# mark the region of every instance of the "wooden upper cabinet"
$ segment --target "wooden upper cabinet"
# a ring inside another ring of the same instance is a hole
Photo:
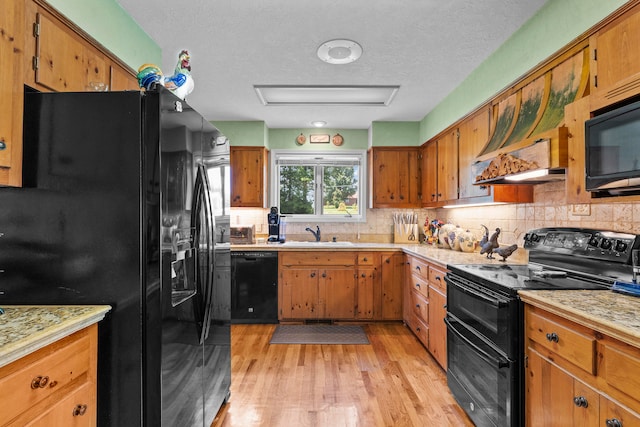
[[[110,82],[109,86],[112,91],[136,90],[140,90],[140,88],[137,79],[133,75],[126,71],[121,67],[117,65],[110,65]]]
[[[489,195],[489,187],[485,186],[473,185],[475,179],[471,167],[482,150],[488,141],[490,121],[489,108],[487,107],[471,117],[459,124],[459,139],[458,143],[459,159],[459,168],[458,172],[460,193],[459,198],[468,198]]]
[[[138,90],[139,88],[135,75],[113,55],[107,52],[90,37],[45,3],[37,2],[25,2],[26,7],[25,26],[27,32],[25,39],[25,72],[24,83],[41,91],[86,91],[94,83],[100,83],[108,86],[109,90]]]
[[[419,147],[373,147],[372,152],[372,161],[371,170],[373,187],[372,191],[373,207],[378,208],[392,207],[407,208],[420,207],[420,194],[419,187],[420,183],[419,156]]]
[[[640,50],[637,43],[640,39],[640,4],[606,26],[590,37],[589,43],[591,52],[590,58],[590,70],[592,78],[591,85],[591,110],[594,111],[607,106],[613,103],[627,99],[632,96],[640,94]]]
[[[267,150],[263,147],[241,146],[232,146],[230,150],[231,190],[231,207],[255,207],[262,208],[266,207],[266,178]]]
[[[106,58],[99,51],[88,44],[56,18],[41,10],[36,14],[36,23],[33,34],[35,39],[36,55],[33,63],[35,84],[47,89],[60,92],[69,91],[85,91],[90,82],[109,84],[109,69]]]
[[[23,0],[2,0],[2,12],[0,16],[0,62],[3,68],[0,74],[0,185],[20,186],[22,181],[22,121],[23,99],[23,87],[22,83],[24,58],[23,40],[24,4]]]
[[[438,142],[438,192],[440,201],[448,201],[458,199],[458,144],[457,129],[443,136]]]
[[[437,161],[438,155],[437,141],[433,141],[421,147],[421,175],[422,197],[422,205],[427,206],[438,201],[438,165]]]

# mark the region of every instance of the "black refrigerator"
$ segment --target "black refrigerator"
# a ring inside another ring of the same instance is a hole
[[[229,142],[209,121],[161,86],[149,91],[61,93],[40,93],[25,89],[23,188],[0,188],[0,304],[111,304],[112,310],[99,325],[98,358],[98,426],[209,426],[230,392],[230,289],[229,204]]]

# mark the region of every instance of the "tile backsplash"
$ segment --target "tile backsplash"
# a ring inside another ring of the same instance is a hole
[[[565,201],[565,183],[560,181],[551,183],[538,185],[534,188],[534,203],[446,209],[368,209],[366,215],[366,223],[320,223],[323,240],[329,240],[334,236],[339,240],[345,240],[365,242],[393,242],[393,221],[392,216],[394,212],[410,212],[417,213],[422,225],[427,217],[431,220],[437,218],[444,222],[449,222],[470,230],[480,236],[482,231],[481,224],[486,225],[491,232],[497,227],[501,228],[500,244],[506,245],[515,243],[521,244],[525,232],[533,228],[560,226],[567,227],[585,227],[640,234],[640,202],[607,203],[567,205]],[[243,209],[232,209],[231,218],[231,225],[255,224],[257,236],[266,236],[268,232],[267,221],[268,209]],[[289,223],[287,225],[287,238],[291,240],[312,240],[313,236],[304,229],[308,227],[315,228],[315,223]]]

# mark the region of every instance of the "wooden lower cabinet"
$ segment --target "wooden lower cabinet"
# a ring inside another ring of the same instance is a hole
[[[322,319],[331,320],[402,320],[402,277],[403,273],[402,252],[393,253],[344,251],[325,252],[315,251],[282,251],[279,255],[279,320],[289,321]]]
[[[525,342],[526,348],[525,371],[526,394],[525,401],[525,414],[527,426],[633,427],[640,427],[640,390],[637,386],[640,376],[640,349],[618,341],[590,328],[559,317],[539,308],[525,305]]]
[[[403,301],[404,254],[400,252],[394,252],[390,253],[382,253],[380,261],[380,284],[381,290],[380,315],[375,317],[381,320],[402,320]]]
[[[447,334],[444,318],[446,314],[446,285],[444,279],[446,270],[417,256],[405,255],[405,275],[403,296],[405,309],[403,315],[405,323],[412,330],[442,368],[446,370],[447,362],[446,338]]]
[[[2,414],[0,426],[95,426],[97,410],[96,386],[97,362],[97,323],[4,366],[0,370],[0,404]]]

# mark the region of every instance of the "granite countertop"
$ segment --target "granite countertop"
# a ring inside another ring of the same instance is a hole
[[[109,305],[90,306],[16,306],[3,306],[4,314],[0,314],[0,368],[20,358],[97,322],[103,319],[106,313],[112,309]]]
[[[376,251],[402,251],[409,254],[419,256],[444,267],[449,264],[503,264],[496,255],[494,259],[487,259],[485,255],[481,255],[477,252],[469,253],[441,248],[433,245],[419,244],[379,243],[355,243],[348,245],[333,246],[329,244],[319,245],[314,242],[309,242],[305,246],[304,242],[296,242],[294,246],[288,246],[284,244],[267,244],[231,245],[231,251],[304,251],[312,250],[319,251],[361,251],[365,250]],[[528,260],[528,251],[520,247],[506,262],[510,264],[526,264]]]
[[[640,298],[632,296],[623,295],[609,290],[531,290],[518,292],[524,302],[543,309],[566,319],[570,320],[634,346],[640,346]]]

